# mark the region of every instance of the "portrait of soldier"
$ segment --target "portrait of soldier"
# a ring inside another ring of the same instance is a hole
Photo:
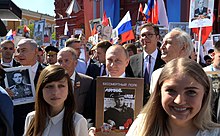
[[[124,93],[120,93],[116,92],[109,96],[114,98],[115,105],[116,106],[107,108],[107,109],[104,113],[104,122],[109,124],[117,129],[127,129],[123,127],[125,126],[125,125],[128,121],[129,120],[133,121],[134,117],[134,110],[126,105],[125,104],[125,100]]]
[[[13,93],[14,94],[13,99],[15,99],[27,97],[33,96],[31,88],[31,85],[24,82],[24,78],[23,73],[19,71],[16,71],[12,73],[12,79],[14,83],[15,84],[11,86],[10,89]]]
[[[210,18],[208,15],[208,9],[206,4],[205,6],[204,0],[198,0],[198,8],[196,8],[194,13],[194,17],[201,18],[201,19],[204,18]]]

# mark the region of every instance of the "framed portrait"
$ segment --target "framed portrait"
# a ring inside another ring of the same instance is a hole
[[[51,35],[52,32],[51,27],[45,27],[44,34],[44,43],[51,43],[51,37],[52,33]]]
[[[96,105],[96,128],[100,127],[104,124],[109,124],[113,126],[111,130],[108,134],[110,136],[124,136],[133,122],[136,117],[139,113],[142,107],[143,103],[144,78],[121,78],[101,77],[97,77],[97,82],[96,86],[97,90]],[[102,129],[101,127],[97,133],[98,136],[102,136],[103,134]]]
[[[213,43],[211,44],[214,45],[215,45],[216,42],[220,40],[220,34],[213,34],[211,37]]]
[[[69,40],[69,37],[67,36],[60,36],[59,39],[59,50],[60,50],[65,47],[65,43],[68,38]]]
[[[219,115],[218,111],[219,113],[220,99],[219,97],[220,93],[220,71],[206,71],[207,75],[210,77],[212,86],[212,93],[211,106],[214,116],[216,116],[218,121],[220,121]]]
[[[24,67],[19,67],[7,68],[3,69],[6,71],[5,82],[5,87],[10,89],[12,92],[14,96],[12,98],[13,104],[16,105],[20,105],[22,104],[34,102],[35,94],[35,89],[33,80],[31,80],[31,67],[29,66],[22,66]]]
[[[179,28],[184,31],[188,33],[189,35],[190,33],[189,23],[187,22],[170,22],[169,25],[168,29],[169,33],[173,28]]]
[[[43,20],[35,21],[34,24],[34,39],[37,43],[37,44],[41,46],[42,44],[43,46],[44,38],[44,34],[45,24],[46,22],[44,18]]]
[[[98,19],[91,20],[89,21],[90,27],[91,32],[96,24],[96,27],[97,31],[101,32],[102,28],[101,22],[101,18],[96,18]]]
[[[195,28],[208,26],[212,26],[213,14],[214,0],[191,0],[190,4],[190,8],[189,23],[189,28]]]

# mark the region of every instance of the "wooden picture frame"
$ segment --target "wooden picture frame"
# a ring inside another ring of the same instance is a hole
[[[96,132],[97,136],[99,136],[106,135],[99,129],[103,124],[104,123],[111,123],[109,120],[114,121],[115,123],[112,130],[108,133],[108,136],[124,136],[128,130],[131,124],[137,116],[142,108],[143,106],[143,99],[144,83],[144,79],[142,78],[121,78],[101,77],[97,77],[96,92],[96,126],[100,131]],[[121,110],[117,110],[117,105],[118,104],[115,104],[120,102],[116,102],[119,98],[123,98],[123,102],[121,102]],[[111,119],[106,116],[111,115]],[[117,120],[112,119],[117,117]],[[124,116],[121,119],[120,116]],[[119,113],[119,114],[116,112],[121,111]],[[118,111],[114,112],[116,110]]]
[[[34,102],[35,96],[35,91],[34,82],[31,77],[31,67],[29,66],[23,66],[21,67],[17,67],[7,68],[3,69],[6,71],[5,82],[5,87],[10,89],[13,92],[14,96],[12,99],[14,105],[18,105],[28,103]]]

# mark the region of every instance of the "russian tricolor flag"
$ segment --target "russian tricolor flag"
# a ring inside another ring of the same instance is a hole
[[[131,20],[130,13],[129,10],[119,23],[115,29],[116,30],[118,35],[121,35],[121,43],[123,43],[127,41],[135,39],[134,34],[132,29]]]
[[[150,22],[155,23],[153,24],[158,24],[162,25],[166,27],[168,27],[168,19],[165,7],[164,1],[162,0],[148,0],[148,4],[146,5],[145,3],[145,7],[143,11],[146,16],[147,21]]]

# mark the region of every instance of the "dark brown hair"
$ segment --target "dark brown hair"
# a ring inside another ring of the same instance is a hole
[[[73,123],[73,116],[75,112],[75,104],[73,92],[72,83],[68,74],[66,70],[60,66],[56,65],[50,65],[45,68],[41,73],[37,84],[36,92],[35,105],[35,109],[36,113],[29,126],[26,134],[27,136],[38,135],[42,135],[43,132],[46,126],[46,121],[49,111],[49,109],[50,105],[44,100],[43,95],[43,89],[46,85],[47,84],[56,81],[63,80],[61,79],[66,78],[68,83],[68,95],[65,101],[64,102],[64,106],[65,108],[63,122],[62,130],[62,134],[65,136],[74,136],[75,134]]]

